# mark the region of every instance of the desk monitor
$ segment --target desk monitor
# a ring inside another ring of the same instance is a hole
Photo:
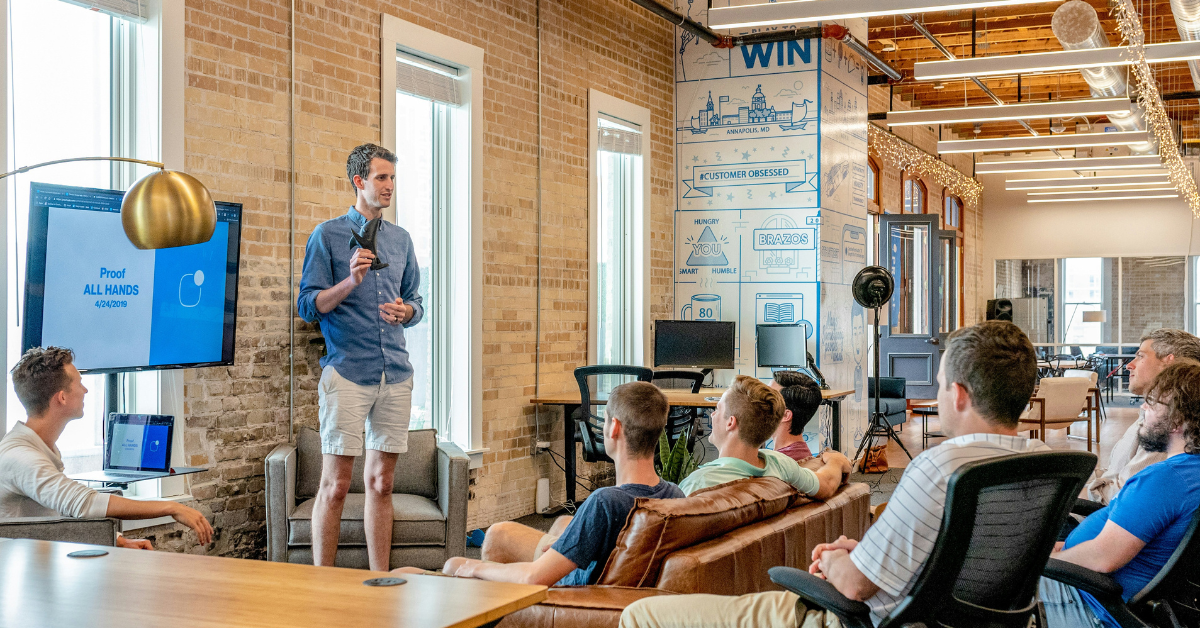
[[[757,367],[796,367],[807,366],[806,352],[808,335],[806,324],[756,324]]]
[[[655,324],[654,337],[654,366],[659,367],[674,367],[720,369],[734,369],[735,349],[735,322],[729,321],[657,320]]]

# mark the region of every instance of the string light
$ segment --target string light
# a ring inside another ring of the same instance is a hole
[[[1129,54],[1133,60],[1131,69],[1137,83],[1138,102],[1145,111],[1145,118],[1159,146],[1159,154],[1171,182],[1186,202],[1195,217],[1200,217],[1200,196],[1194,179],[1181,158],[1171,126],[1171,122],[1160,96],[1157,83],[1146,59],[1145,50],[1145,36],[1139,15],[1130,0],[1117,0],[1114,12],[1117,22],[1118,31],[1124,39]]]
[[[963,201],[964,205],[971,210],[977,210],[983,186],[973,178],[964,174],[946,162],[887,131],[874,124],[868,124],[868,147],[870,152],[891,167],[913,173],[948,189]]]

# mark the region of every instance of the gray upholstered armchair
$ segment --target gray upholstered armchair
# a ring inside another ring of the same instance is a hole
[[[60,516],[0,519],[0,537],[9,538],[19,538],[109,546],[114,546],[119,529],[119,520],[111,518],[76,518]]]
[[[410,430],[407,452],[399,456],[394,477],[393,501],[395,516],[392,538],[391,567],[414,566],[429,569],[440,569],[447,558],[464,555],[468,493],[468,458],[454,443],[438,442],[435,430]],[[267,558],[277,562],[312,563],[312,513],[320,478],[322,459],[320,437],[314,430],[305,428],[298,433],[295,445],[285,444],[274,449],[266,459]],[[365,486],[363,480],[363,456],[355,460],[351,486],[344,505],[336,564],[341,567],[368,568],[364,524]]]

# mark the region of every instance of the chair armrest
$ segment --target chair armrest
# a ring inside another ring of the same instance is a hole
[[[1086,517],[1087,516],[1105,507],[1105,505],[1095,501],[1081,498],[1077,498],[1076,502],[1071,511],[1074,514],[1078,514]]]
[[[451,442],[438,442],[438,475],[437,479],[438,505],[446,521],[446,549],[448,557],[465,555],[467,507],[469,496],[469,458],[458,446]]]
[[[265,463],[266,518],[267,528],[267,560],[278,562],[287,562],[288,518],[296,507],[296,497],[297,451],[294,444],[285,443],[276,447],[267,457]]]
[[[53,516],[49,517],[29,517],[0,519],[0,537],[9,538],[23,538],[39,540],[77,543],[108,546],[115,546],[119,528],[119,521],[114,518],[79,518]]]
[[[1089,593],[1101,600],[1106,597],[1116,597],[1119,601],[1122,594],[1122,588],[1109,574],[1103,574],[1069,562],[1050,558],[1042,575]]]
[[[774,567],[768,570],[771,581],[798,595],[806,604],[821,608],[836,615],[846,628],[872,628],[869,607],[864,603],[850,599],[841,594],[834,586],[827,581],[795,568],[787,567]]]

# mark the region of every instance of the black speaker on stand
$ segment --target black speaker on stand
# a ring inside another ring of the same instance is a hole
[[[878,436],[894,440],[911,460],[912,457],[898,437],[895,431],[880,408],[880,389],[879,382],[880,360],[880,339],[879,324],[880,308],[889,301],[894,289],[894,279],[888,270],[881,266],[870,266],[862,269],[855,277],[852,284],[852,294],[858,305],[874,310],[874,345],[873,380],[875,385],[874,406],[871,416],[869,428],[863,436],[852,460],[856,462],[872,441],[873,437]]]

